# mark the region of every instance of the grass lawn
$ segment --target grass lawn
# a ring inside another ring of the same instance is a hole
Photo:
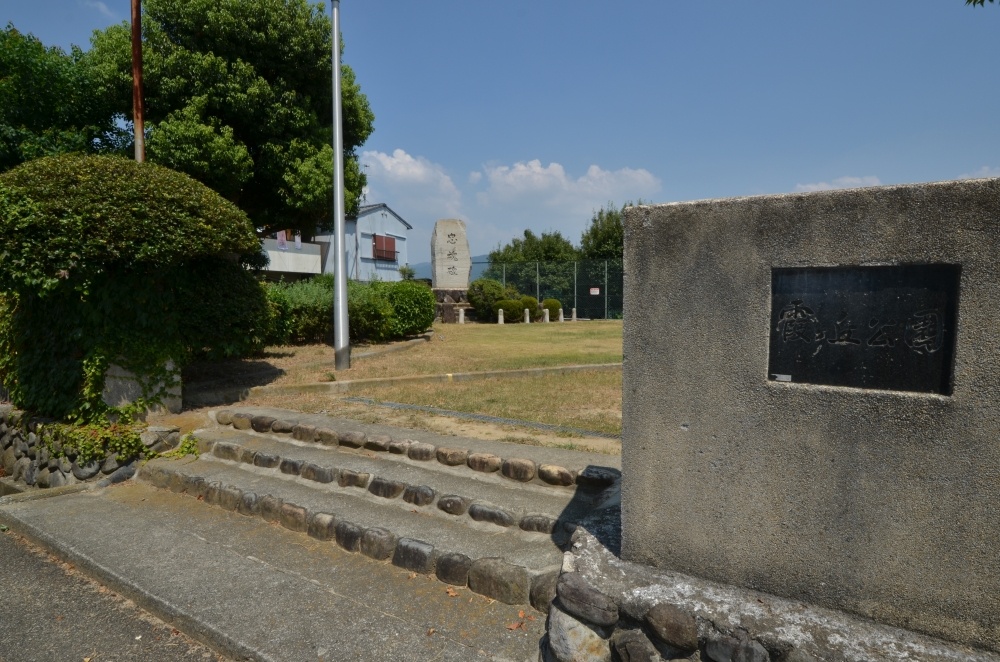
[[[413,344],[401,351],[365,356],[366,351],[377,351],[385,347],[353,347],[352,369],[335,373],[333,348],[327,345],[316,345],[269,348],[262,358],[191,366],[185,370],[185,383],[211,382],[219,386],[233,384],[294,384],[336,380],[345,381],[374,378],[614,363],[622,362],[622,321],[588,321],[572,323],[435,325],[431,341]],[[619,434],[621,430],[621,370],[576,372],[571,374],[492,378],[472,381],[368,386],[352,389],[348,396],[363,396],[381,401],[431,406],[443,409]],[[253,404],[342,413],[354,417],[389,416],[380,409],[343,402],[341,396],[254,395]],[[506,438],[532,443],[530,434],[511,428]]]

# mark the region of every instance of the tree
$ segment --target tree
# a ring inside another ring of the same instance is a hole
[[[557,231],[536,235],[530,230],[525,230],[522,238],[514,238],[506,246],[499,246],[489,253],[490,266],[481,277],[501,281],[506,285],[513,285],[520,293],[532,295],[539,299],[552,298],[562,300],[572,292],[574,266],[573,262],[579,258],[578,250]]]
[[[966,0],[966,5],[981,6],[985,6],[985,4],[984,0]],[[995,0],[987,0],[991,3],[995,2],[993,1]]]
[[[205,183],[242,208],[262,232],[286,228],[302,230],[305,235],[332,227],[330,192],[332,185],[332,144],[331,23],[320,5],[309,5],[306,0],[145,0],[143,8],[144,76],[149,160],[182,171]],[[126,117],[131,113],[131,51],[128,25],[122,23],[95,34],[86,59],[104,90]],[[373,131],[374,116],[349,66],[342,66],[342,95],[347,213],[355,212],[365,180],[355,153]]]
[[[581,237],[581,243],[580,252],[583,259],[594,260],[619,260],[623,259],[624,237],[623,213],[626,207],[646,204],[640,199],[637,203],[627,202],[620,208],[616,208],[613,202],[595,212],[591,220],[590,226],[586,229]]]
[[[83,53],[76,47],[70,55],[58,48],[47,48],[33,35],[20,33],[11,23],[0,32],[0,171],[6,171],[25,161],[66,152],[98,152],[120,148],[126,139],[116,125],[113,104],[92,92],[95,82],[91,71],[80,63]]]
[[[540,236],[536,235],[530,230],[525,230],[522,238],[514,238],[505,246],[499,246],[488,254],[491,263],[511,263],[533,261],[571,261],[578,258],[578,252],[571,242],[565,238],[557,231],[549,233],[543,232]]]
[[[593,214],[590,225],[584,232],[581,238],[580,253],[584,259],[593,260],[603,260],[608,259],[621,260],[623,256],[624,240],[624,229],[621,210],[615,207],[614,202],[609,202],[606,207],[601,208]]]

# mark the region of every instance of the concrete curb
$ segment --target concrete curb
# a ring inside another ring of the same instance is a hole
[[[301,394],[334,394],[345,393],[360,387],[397,384],[472,381],[492,378],[515,377],[526,377],[553,374],[569,374],[582,371],[613,371],[622,369],[622,363],[575,365],[557,367],[442,374],[363,379],[338,382],[323,382],[292,385],[277,385],[189,392],[184,395],[185,404],[196,406],[215,406],[241,400],[253,395],[278,394],[294,395]]]

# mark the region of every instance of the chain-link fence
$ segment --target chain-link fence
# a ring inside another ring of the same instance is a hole
[[[551,298],[560,301],[567,319],[575,307],[579,319],[621,319],[623,306],[623,264],[621,260],[582,260],[569,262],[472,263],[472,279],[489,278],[514,286],[520,294],[536,297],[539,302]]]

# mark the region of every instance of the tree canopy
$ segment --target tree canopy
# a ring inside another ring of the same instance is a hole
[[[91,71],[79,64],[84,54],[77,47],[69,54],[58,48],[46,48],[35,36],[19,32],[10,23],[0,33],[0,172],[8,170],[25,161],[70,151],[89,152],[112,150],[120,146],[123,139],[121,130],[115,125],[113,107],[109,100],[93,92],[95,81]]]
[[[149,160],[189,174],[218,191],[245,211],[255,226],[264,230],[295,227],[307,234],[332,225],[330,193],[333,181],[331,23],[320,5],[311,5],[305,0],[145,0],[143,4],[144,77]],[[131,48],[127,22],[96,33],[84,58],[105,94],[125,117],[131,116]],[[355,211],[365,180],[355,153],[373,131],[374,116],[349,66],[342,66],[342,96],[347,212]]]
[[[966,5],[981,6],[985,6],[985,4],[984,0],[966,0]],[[995,0],[987,0],[991,3],[995,2],[993,1]]]
[[[570,261],[578,259],[578,251],[569,240],[563,237],[558,231],[550,232],[543,232],[540,236],[529,230],[525,230],[522,238],[514,238],[505,246],[499,246],[489,253],[489,262],[494,263],[512,263],[534,261]]]

